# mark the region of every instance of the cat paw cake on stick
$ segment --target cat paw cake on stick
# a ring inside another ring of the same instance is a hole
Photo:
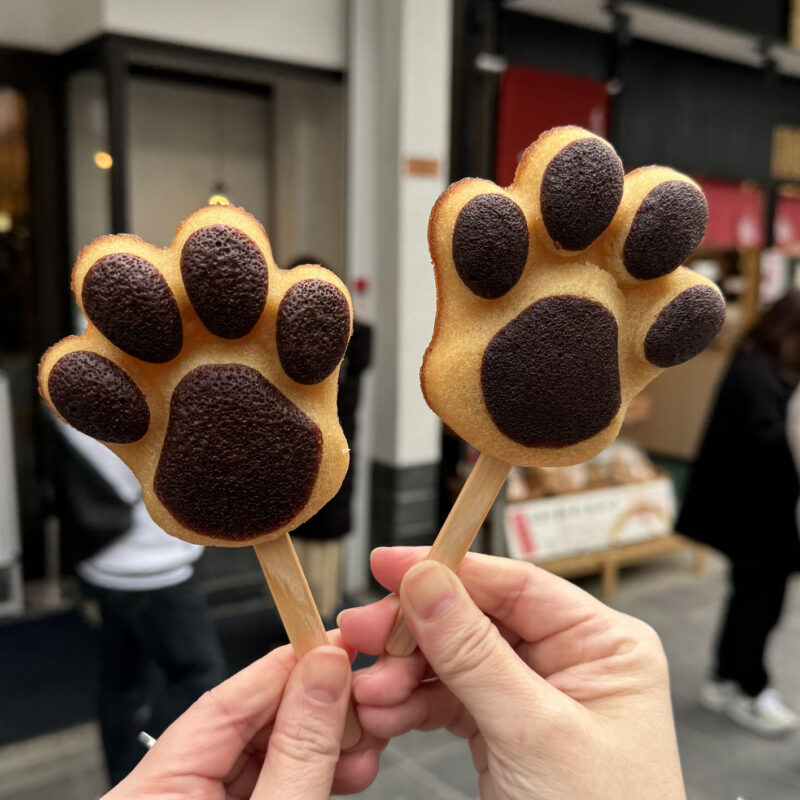
[[[352,305],[348,291],[336,274],[312,264],[284,271],[276,267],[267,236],[257,220],[233,206],[215,206],[196,211],[181,224],[171,245],[161,250],[129,234],[101,237],[80,252],[73,271],[71,289],[89,325],[83,334],[64,339],[44,353],[39,370],[39,389],[48,406],[71,426],[103,442],[129,466],[141,483],[144,501],[154,521],[168,533],[190,542],[227,547],[253,545],[297,655],[328,641],[288,533],[317,512],[339,489],[349,465],[349,449],[337,417],[337,376],[352,329]],[[352,745],[361,734],[352,714],[343,744]]]
[[[525,151],[510,187],[502,188],[487,180],[466,179],[453,184],[439,198],[430,215],[428,238],[438,292],[434,332],[421,369],[421,389],[430,408],[458,434],[482,453],[429,554],[457,570],[511,466],[566,466],[587,460],[611,443],[618,433],[630,401],[663,369],[685,362],[701,352],[719,332],[726,313],[721,291],[710,281],[682,265],[704,236],[708,213],[705,197],[695,181],[667,167],[651,166],[625,173],[617,154],[605,140],[579,127],[567,126],[545,132]],[[400,619],[386,649],[393,655],[408,655],[415,643]]]

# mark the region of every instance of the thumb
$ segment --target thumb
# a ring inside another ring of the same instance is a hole
[[[329,797],[335,769],[340,753],[340,745],[350,694],[351,673],[349,659],[345,650],[326,645],[312,650],[301,659],[288,681],[269,741],[265,760],[252,800],[287,800],[301,797],[305,800],[322,800]]]
[[[550,694],[551,687],[524,663],[487,616],[477,607],[456,575],[445,566],[428,559],[409,570],[400,586],[400,597],[406,619],[419,647],[438,676],[462,702],[484,734],[504,739],[515,736],[514,725],[528,716],[527,709],[539,707],[545,693]]]

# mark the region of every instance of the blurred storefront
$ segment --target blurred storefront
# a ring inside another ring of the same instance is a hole
[[[358,409],[353,528],[345,547],[345,588],[352,597],[370,588],[368,552],[375,545],[430,543],[477,456],[430,412],[419,390],[419,368],[434,324],[435,290],[427,242],[428,213],[449,182],[471,175],[509,184],[524,147],[553,125],[579,124],[611,140],[627,169],[665,163],[697,179],[709,201],[707,235],[687,265],[721,284],[729,317],[718,339],[697,358],[658,377],[632,406],[620,442],[587,464],[563,469],[515,469],[476,546],[540,563],[566,576],[603,572],[606,596],[613,595],[620,567],[685,550],[688,543],[673,530],[681,485],[695,458],[717,385],[745,328],[790,286],[800,287],[800,0],[366,0],[230,0],[226,4],[204,0],[4,0],[0,5],[0,622],[43,623],[35,641],[48,640],[56,660],[65,641],[78,656],[61,662],[65,677],[54,690],[80,699],[81,709],[44,698],[54,716],[41,724],[9,679],[3,681],[21,727],[0,730],[0,745],[91,718],[87,693],[97,661],[91,631],[75,613],[66,626],[47,628],[55,614],[76,604],[59,557],[59,532],[42,433],[45,412],[36,392],[36,369],[43,350],[78,324],[68,286],[72,262],[82,246],[105,233],[129,231],[164,247],[179,221],[205,203],[241,204],[265,225],[279,267],[301,256],[314,256],[343,277],[352,291],[356,318],[373,328],[373,350]],[[198,570],[218,621],[254,609],[263,627],[264,580],[251,548],[209,549]],[[26,662],[22,646],[18,661],[41,685],[51,681],[51,654]],[[249,659],[263,651],[262,640],[250,642]]]
[[[434,295],[424,236],[427,211],[448,180],[451,3],[384,3],[311,0],[296,3],[232,4],[220,22],[216,5],[174,2],[145,6],[117,0],[93,4],[39,3],[35,15],[26,3],[10,2],[0,9],[0,287],[2,291],[2,368],[9,378],[15,441],[2,444],[16,458],[15,474],[3,474],[4,488],[20,500],[6,559],[22,569],[34,607],[58,605],[59,549],[40,434],[44,414],[36,393],[36,366],[43,350],[78,324],[68,287],[71,263],[81,246],[108,232],[130,231],[161,246],[168,244],[180,219],[210,201],[239,203],[265,224],[279,266],[309,254],[339,273],[352,287],[358,316],[362,322],[386,321],[376,339],[376,364],[360,407],[354,531],[348,544],[347,586],[354,591],[366,585],[370,519],[374,515],[388,535],[409,525],[419,539],[432,535],[437,515],[439,423],[419,396],[416,374],[432,320]],[[263,593],[263,577],[248,549],[210,552],[200,569],[213,602],[223,605]],[[417,484],[412,502],[403,501],[409,482]],[[381,500],[370,502],[373,475]],[[12,568],[8,572],[3,584],[11,592]]]
[[[359,415],[355,524],[346,552],[349,589],[367,586],[366,555],[371,544],[429,542],[462,476],[454,466],[466,458],[460,443],[447,436],[420,396],[416,374],[433,325],[434,293],[425,233],[429,208],[448,181],[472,174],[509,183],[522,148],[551,125],[577,123],[610,138],[628,168],[664,162],[697,178],[710,200],[710,229],[690,265],[721,282],[729,303],[729,322],[716,344],[697,359],[659,378],[647,392],[648,409],[626,435],[656,456],[687,464],[694,457],[715,385],[743,328],[787,286],[795,284],[800,247],[798,148],[800,133],[800,60],[795,19],[784,3],[626,2],[539,0],[304,0],[292,3],[231,3],[221,21],[215,4],[142,4],[113,0],[91,4],[39,3],[34,26],[26,2],[15,0],[0,8],[0,259],[2,367],[10,379],[22,563],[27,581],[39,581],[54,567],[46,488],[37,435],[41,410],[35,392],[35,364],[47,344],[71,330],[74,322],[67,282],[71,260],[81,246],[102,233],[128,230],[163,246],[182,217],[215,196],[243,205],[266,224],[279,265],[310,252],[346,278],[353,291],[358,316],[376,327],[374,359]],[[224,601],[249,587],[260,592],[260,574],[247,554],[228,551],[209,558],[208,585]]]

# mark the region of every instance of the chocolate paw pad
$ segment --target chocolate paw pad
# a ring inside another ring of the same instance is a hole
[[[486,180],[467,179],[454,184],[436,201],[428,229],[438,293],[435,332],[420,373],[427,404],[455,431],[481,451],[518,465],[564,465],[584,461],[601,450],[616,437],[629,402],[662,369],[687,361],[707,346],[720,330],[726,314],[722,295],[714,284],[681,265],[702,240],[707,220],[707,203],[697,184],[669,168],[648,167],[625,174],[618,156],[607,142],[578,127],[563,127],[545,133],[524,153],[512,185],[504,189]]]
[[[168,532],[193,542],[231,546],[257,543],[293,529],[322,507],[338,489],[348,467],[348,447],[337,418],[337,375],[351,332],[352,309],[348,292],[337,276],[313,264],[285,271],[276,268],[265,232],[249,214],[228,205],[199,210],[182,223],[171,246],[161,250],[133,236],[122,235],[99,238],[80,253],[73,272],[72,290],[89,324],[84,334],[61,341],[46,353],[40,365],[40,391],[50,407],[77,429],[104,442],[127,463],[142,483],[144,499],[153,519]]]

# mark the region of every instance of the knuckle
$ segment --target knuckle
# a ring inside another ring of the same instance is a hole
[[[268,749],[270,753],[278,755],[286,760],[306,764],[312,763],[317,764],[321,760],[334,760],[338,758],[340,751],[340,737],[336,735],[334,731],[312,719],[300,717],[290,725],[274,730],[270,738]]]
[[[536,576],[538,568],[533,564],[525,562],[514,563],[514,569],[518,576],[514,590],[506,592],[501,592],[495,606],[487,611],[490,615],[502,620],[510,617],[526,595],[532,582]]]
[[[494,627],[488,617],[481,615],[479,620],[465,620],[450,630],[448,636],[441,641],[441,667],[438,671],[440,676],[449,679],[455,679],[475,674],[482,670],[493,656],[496,648],[496,636]]]
[[[236,730],[243,742],[247,740],[247,733],[245,724],[242,720],[224,701],[218,687],[213,687],[202,694],[196,702],[196,707],[200,709],[203,716],[208,715],[209,718],[220,717],[228,724]]]
[[[639,619],[632,617],[627,617],[625,623],[625,632],[621,642],[620,652],[628,658],[640,664],[647,669],[656,673],[667,672],[667,659],[661,639],[657,631],[649,624]]]

